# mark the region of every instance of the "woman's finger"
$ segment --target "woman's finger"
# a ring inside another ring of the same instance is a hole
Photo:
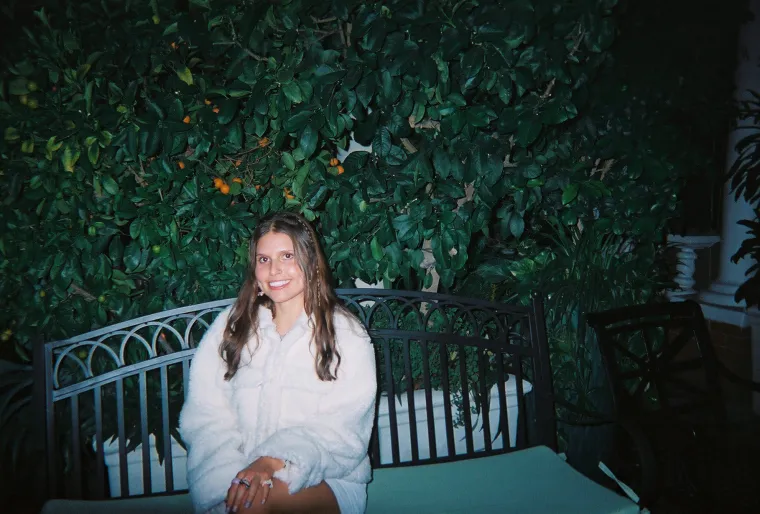
[[[247,496],[249,488],[252,486],[253,482],[250,478],[243,476],[239,476],[234,481],[228,498],[227,507],[227,512],[230,513],[238,512],[243,506],[245,497]]]
[[[244,484],[241,479],[241,489],[238,494],[235,511],[245,508],[249,508],[252,504],[257,491],[258,491],[260,479],[257,475],[250,477],[245,477],[246,482]],[[249,487],[245,488],[246,483],[250,483]]]
[[[253,505],[254,499],[261,488],[259,484],[260,477],[251,477],[251,486],[243,497],[243,502],[242,507],[246,509],[250,508]]]
[[[230,512],[237,492],[239,488],[243,487],[239,485],[241,480],[237,477],[232,480],[230,487],[228,489],[227,495],[225,499],[225,504],[227,507],[227,511]]]
[[[261,482],[261,495],[260,493],[261,501],[261,505],[265,504],[267,500],[273,485],[272,479],[269,479]]]

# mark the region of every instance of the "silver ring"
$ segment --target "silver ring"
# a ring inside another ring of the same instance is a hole
[[[266,486],[271,489],[272,487],[273,489],[273,483],[272,479],[268,479],[261,482],[262,487],[263,486]]]
[[[246,487],[246,489],[249,489],[251,485],[251,484],[248,480],[244,478],[240,478],[240,484]]]

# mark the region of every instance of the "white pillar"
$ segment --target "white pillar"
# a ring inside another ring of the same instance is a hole
[[[754,219],[754,209],[742,198],[736,200],[730,189],[730,184],[724,186],[724,198],[722,214],[721,245],[718,279],[705,291],[699,296],[705,316],[709,319],[745,328],[752,327],[752,340],[751,345],[754,380],[760,380],[760,315],[757,309],[747,309],[745,302],[737,303],[734,299],[737,289],[746,279],[746,272],[752,264],[752,260],[745,258],[736,263],[732,262],[731,257],[736,253],[746,236],[746,228],[736,223],[744,219]],[[760,91],[760,0],[749,0],[749,8],[755,17],[742,26],[739,37],[737,68],[735,74],[735,87],[734,100],[741,101],[749,98],[748,90]],[[737,158],[735,145],[752,130],[747,122],[740,121],[736,129],[729,134],[726,169],[730,168]],[[760,394],[754,394],[755,411],[760,413]]]
[[[732,315],[724,315],[722,321],[736,325],[749,326],[748,320],[739,320],[744,317],[735,315],[746,312],[746,302],[737,303],[733,298],[738,288],[746,279],[746,272],[752,264],[751,259],[745,258],[736,263],[732,262],[731,257],[736,253],[747,234],[746,227],[737,224],[741,219],[754,219],[754,211],[751,205],[742,198],[735,200],[729,184],[724,185],[724,197],[722,215],[721,244],[718,279],[711,284],[709,290],[701,293],[701,300],[712,311],[725,310],[734,311]],[[735,92],[734,97],[737,101],[750,98],[748,90],[760,91],[760,0],[749,0],[749,6],[756,18],[743,25],[739,36],[738,61],[735,77]],[[749,133],[748,123],[744,122],[729,134],[726,169],[730,168],[737,158],[735,147],[739,140]]]

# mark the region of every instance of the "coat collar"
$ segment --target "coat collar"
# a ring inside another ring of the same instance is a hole
[[[300,338],[306,331],[310,329],[309,322],[310,320],[305,311],[298,317],[289,331],[282,338],[277,331],[274,321],[272,311],[263,305],[259,307],[259,327],[264,337],[270,336],[276,340],[281,339],[283,342],[287,340],[290,341]]]

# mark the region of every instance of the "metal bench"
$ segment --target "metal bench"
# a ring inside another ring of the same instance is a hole
[[[535,505],[537,513],[551,504],[551,488],[566,489],[568,512],[638,512],[636,505],[578,474],[556,455],[556,432],[548,350],[540,299],[525,307],[429,293],[386,290],[355,289],[338,291],[339,296],[368,329],[376,348],[379,391],[375,428],[369,450],[375,471],[369,490],[368,512],[401,512],[412,504],[413,512],[464,512],[475,506],[483,512],[500,511],[507,506]],[[43,512],[97,512],[105,506],[112,512],[191,512],[184,476],[184,451],[176,429],[194,349],[215,316],[234,300],[230,299],[172,310],[113,325],[74,338],[38,345],[35,356],[37,399],[45,430],[47,471],[40,497],[57,499],[46,503]],[[458,504],[450,495],[462,482],[470,485]],[[552,484],[553,471],[564,477]]]

